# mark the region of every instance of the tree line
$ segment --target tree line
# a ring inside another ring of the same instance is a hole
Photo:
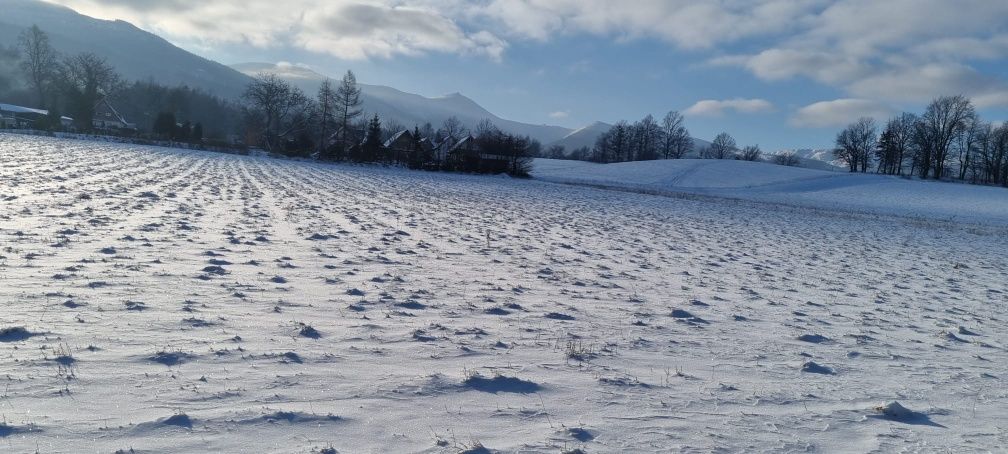
[[[489,120],[483,120],[471,132],[457,117],[449,117],[438,129],[429,123],[408,128],[393,119],[382,120],[377,114],[369,116],[362,109],[361,91],[351,70],[338,81],[324,79],[313,97],[275,74],[262,73],[254,77],[243,93],[243,121],[251,135],[251,140],[267,151],[295,157],[309,157],[332,162],[343,161],[400,165],[416,169],[489,173],[508,173],[524,177],[531,169],[531,159],[540,154],[541,143],[527,136],[518,136],[501,131]]]
[[[763,153],[758,145],[751,145],[740,148],[733,137],[726,132],[719,133],[710,144],[694,151],[694,141],[685,125],[685,117],[679,111],[670,111],[658,122],[651,114],[636,122],[619,121],[598,137],[592,147],[582,147],[568,152],[562,145],[552,145],[540,157],[555,159],[581,160],[602,163],[609,163],[666,159],[681,159],[696,151],[696,157],[707,159],[731,159],[751,161],[763,160]],[[792,153],[779,153],[770,161],[778,164],[793,166],[798,165],[798,158]]]
[[[904,112],[888,119],[882,127],[872,117],[863,117],[848,125],[836,135],[834,156],[846,164],[850,172],[875,172],[883,174],[916,176],[923,179],[953,179],[976,184],[994,184],[1008,186],[1008,122],[997,126],[980,118],[971,100],[963,95],[939,97],[933,100],[920,115]]]

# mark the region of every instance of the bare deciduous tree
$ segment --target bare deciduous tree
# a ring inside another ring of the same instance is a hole
[[[661,143],[661,139],[662,129],[654,119],[652,115],[648,115],[632,126],[631,139],[631,145],[632,149],[629,154],[628,160],[652,160],[658,158],[658,148]]]
[[[79,129],[84,130],[91,130],[93,126],[94,110],[96,105],[105,97],[110,96],[120,88],[122,82],[118,73],[103,58],[91,53],[82,53],[65,60],[61,67],[60,79],[68,98],[68,104]]]
[[[799,166],[800,161],[797,155],[792,151],[782,151],[774,155],[774,162],[779,165],[788,166]]]
[[[446,139],[451,139],[458,140],[467,133],[466,129],[462,123],[457,117],[451,116],[443,121],[440,131]]]
[[[263,74],[256,76],[243,93],[243,98],[250,103],[253,109],[261,113],[264,124],[263,146],[268,150],[277,150],[281,140],[305,127],[309,119],[307,114],[311,107],[311,103],[301,90],[291,85],[276,74]]]
[[[954,147],[958,154],[959,172],[959,180],[965,180],[967,172],[971,164],[975,150],[977,147],[983,125],[983,122],[975,114],[968,117],[959,133],[954,140]]]
[[[474,133],[474,135],[478,137],[493,133],[498,131],[498,129],[489,118],[482,118],[477,124]]]
[[[46,92],[57,72],[57,53],[50,44],[48,35],[35,24],[20,33],[18,41],[19,47],[23,55],[22,68],[30,84],[35,91],[38,98],[38,105],[42,108],[46,108]]]
[[[913,144],[914,126],[917,120],[916,115],[909,113],[903,113],[888,120],[888,121],[880,137],[876,152],[876,156],[879,162],[878,167],[879,172],[892,175],[901,175],[906,157],[909,153]]]
[[[923,149],[923,157],[919,170],[921,178],[927,178],[930,173],[936,179],[940,179],[943,175],[952,143],[956,136],[961,133],[970,118],[975,117],[975,110],[970,100],[962,95],[955,96],[943,96],[936,99],[929,105],[920,120],[921,125],[919,141]]]
[[[663,118],[662,125],[662,141],[661,148],[665,159],[679,159],[692,150],[693,143],[688,131],[684,124],[685,120],[683,116],[677,111],[671,111]]]
[[[877,127],[874,119],[867,117],[863,117],[849,125],[837,135],[835,142],[836,146],[834,153],[835,157],[845,162],[851,172],[857,172],[860,167],[860,172],[866,172],[871,154],[876,145],[877,137]]]
[[[710,146],[704,150],[704,157],[710,159],[728,159],[734,156],[734,151],[737,147],[736,142],[727,132],[722,132],[715,137]]]
[[[758,145],[745,146],[737,156],[737,159],[748,161],[757,161],[761,159],[762,152]]]

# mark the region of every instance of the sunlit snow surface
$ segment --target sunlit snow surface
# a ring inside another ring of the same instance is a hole
[[[0,134],[0,422],[0,451],[21,452],[306,452],[331,446],[340,452],[456,452],[480,444],[490,451],[519,452],[820,451],[995,451],[1008,445],[1008,278],[1008,237],[1003,226],[878,216],[855,212],[710,197],[668,197],[544,182],[278,160]],[[752,178],[739,166],[738,182]]]
[[[533,175],[542,180],[620,188],[658,194],[692,193],[820,208],[836,211],[852,211],[917,218],[936,219],[958,222],[1008,225],[1008,189],[1002,188],[909,179],[895,176],[827,171],[732,160],[707,160],[693,159],[631,162],[605,165],[585,162],[541,159],[535,161]]]

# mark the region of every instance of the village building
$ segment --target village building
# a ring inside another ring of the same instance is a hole
[[[384,142],[383,147],[385,154],[385,160],[393,162],[407,162],[411,154],[414,153],[415,146],[413,134],[408,130],[402,130],[392,136]]]
[[[95,129],[106,130],[110,129],[129,130],[136,130],[136,125],[127,121],[111,104],[105,97],[97,103],[94,109],[94,116],[92,121],[92,125]]]
[[[0,103],[0,128],[5,129],[29,129],[34,128],[37,121],[48,117],[49,111],[41,109],[37,109],[14,105]],[[68,128],[72,125],[73,119],[65,116],[61,116],[61,124],[64,128]]]

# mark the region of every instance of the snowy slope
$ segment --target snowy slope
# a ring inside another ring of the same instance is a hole
[[[561,139],[546,146],[552,146],[556,145],[563,146],[567,152],[584,147],[593,148],[598,137],[610,129],[612,125],[607,123],[596,121],[586,126],[573,131]]]
[[[702,160],[692,159],[604,164],[538,159],[532,174],[536,178],[549,181],[610,186],[652,192],[685,192],[843,210],[867,211],[876,213],[939,219],[1001,224],[1008,224],[1008,189],[906,179],[897,177],[868,174],[855,174],[781,166],[765,163],[725,160]]]
[[[167,149],[0,134],[0,378],[0,451],[16,453],[202,453],[421,452],[426,453],[699,452],[997,452],[1008,444],[1008,394],[1002,384],[1008,362],[1008,237],[1004,229],[968,227],[716,198],[658,196],[518,179],[410,171],[372,166],[334,165]],[[814,181],[815,172],[795,178],[768,168],[752,177],[713,167],[696,169],[681,182],[729,189],[785,181]]]

